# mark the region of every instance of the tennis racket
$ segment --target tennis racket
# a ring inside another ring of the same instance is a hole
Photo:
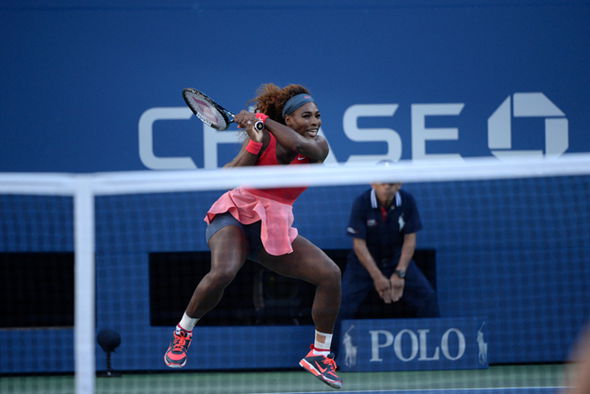
[[[229,126],[234,120],[235,115],[226,109],[202,92],[192,88],[185,88],[183,91],[183,98],[185,102],[194,114],[204,123],[217,130],[222,131],[228,129]],[[257,130],[261,130],[264,128],[264,124],[260,121],[256,121],[254,126]]]

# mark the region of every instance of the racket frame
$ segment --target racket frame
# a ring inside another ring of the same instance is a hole
[[[184,100],[186,104],[191,110],[202,122],[219,131],[227,130],[230,124],[234,122],[235,118],[235,114],[223,107],[203,92],[193,88],[184,88],[182,94]],[[225,122],[225,127],[220,127],[215,125],[198,111],[190,100],[190,95],[196,95],[211,106],[215,110],[216,110]],[[265,127],[262,121],[258,120],[254,125],[255,128],[260,131]]]

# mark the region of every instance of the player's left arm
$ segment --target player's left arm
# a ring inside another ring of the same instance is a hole
[[[283,146],[285,149],[299,153],[309,158],[312,163],[322,163],[326,158],[329,152],[329,146],[327,140],[322,136],[318,134],[311,138],[305,137],[289,127],[271,119],[268,119],[265,124],[266,128],[275,136],[279,144]]]
[[[265,129],[272,133],[277,140],[277,142],[287,150],[299,153],[309,158],[312,163],[322,163],[326,158],[329,152],[329,146],[327,140],[322,136],[318,134],[311,138],[306,137],[300,134],[291,128],[283,124],[272,119],[268,118],[265,122]],[[246,127],[249,125],[254,125],[257,120],[256,114],[243,110],[235,116],[235,121],[242,127]]]

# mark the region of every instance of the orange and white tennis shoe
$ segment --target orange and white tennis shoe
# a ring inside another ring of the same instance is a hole
[[[333,353],[328,354],[328,356],[320,355],[314,355],[312,344],[312,349],[304,358],[300,360],[299,365],[325,383],[331,387],[339,390],[342,386],[342,380],[335,372],[337,368]]]
[[[183,368],[187,361],[187,352],[191,342],[192,336],[192,332],[183,329],[178,325],[173,333],[173,337],[164,357],[165,364],[169,367],[174,368]]]

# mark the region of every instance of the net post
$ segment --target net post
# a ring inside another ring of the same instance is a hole
[[[95,388],[95,273],[95,227],[94,196],[91,179],[81,177],[76,181],[76,186],[74,194],[74,222],[75,256],[75,318],[74,322],[75,368],[75,394],[95,394]]]

